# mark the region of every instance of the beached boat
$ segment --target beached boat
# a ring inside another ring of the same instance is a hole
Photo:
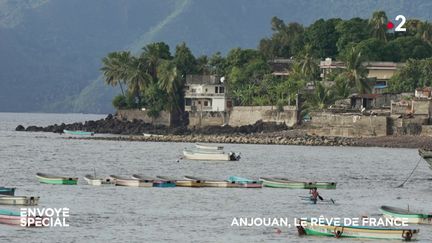
[[[431,170],[432,170],[432,150],[419,149],[418,152],[419,150],[419,155],[428,163]]]
[[[196,180],[178,179],[165,176],[157,176],[157,178],[168,181],[174,181],[177,187],[203,187],[204,183],[202,181]]]
[[[169,180],[164,180],[159,178],[159,179],[142,175],[133,174],[132,177],[134,179],[142,180],[151,182],[153,183],[153,187],[161,187],[166,188],[171,187],[175,187],[176,185],[175,181]]]
[[[384,217],[403,220],[409,224],[432,224],[432,213],[428,214],[417,212],[412,211],[400,208],[393,207],[387,206],[382,206],[381,205],[380,210],[382,212]]]
[[[51,184],[73,185],[76,185],[78,180],[79,179],[75,177],[61,176],[53,175],[42,173],[37,173],[36,176],[40,183]]]
[[[94,134],[94,132],[80,131],[65,130],[67,129],[63,130],[63,133],[70,135],[86,136],[93,136]]]
[[[195,146],[197,149],[208,150],[223,150],[224,148],[223,146],[217,145],[208,144],[196,143]]]
[[[228,179],[228,181],[232,183],[236,183],[242,185],[246,188],[262,188],[262,181],[257,180],[253,180],[245,178],[234,176],[230,176]]]
[[[186,159],[195,160],[204,160],[225,161],[237,161],[240,159],[240,155],[233,152],[227,152],[229,153],[224,152],[220,153],[208,153],[197,151],[196,151],[185,149],[184,151],[183,149],[183,154]]]
[[[264,177],[260,177],[260,179],[263,183],[263,186],[276,188],[280,188],[301,189],[310,189],[314,188],[321,189],[336,189],[336,182],[309,182],[295,181],[284,178],[276,177],[270,177],[272,178]]]
[[[92,175],[88,175],[90,174],[84,176],[85,181],[90,185],[97,186],[99,186],[103,184],[113,184],[110,178],[98,178]]]
[[[36,197],[18,196],[0,196],[0,205],[17,205],[32,206],[37,205],[40,197]]]
[[[331,224],[321,223],[323,224],[312,224],[310,220],[299,220],[302,222],[299,222],[301,226],[297,226],[298,231],[299,235],[327,236],[339,238],[345,237],[350,238],[361,238],[378,239],[401,240],[415,240],[419,231],[418,229],[392,228],[385,228],[362,226],[348,226],[344,225],[338,226]]]
[[[13,196],[15,193],[15,188],[0,187],[0,195],[9,195]]]
[[[153,185],[153,183],[149,181],[134,179],[127,178],[113,175],[110,175],[110,177],[114,182],[116,186],[138,187],[152,187]]]

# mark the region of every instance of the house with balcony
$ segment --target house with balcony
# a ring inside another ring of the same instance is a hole
[[[213,75],[186,75],[185,94],[185,111],[189,113],[189,126],[196,126],[221,125],[226,124],[226,114],[232,109],[232,101],[228,96],[224,78]]]

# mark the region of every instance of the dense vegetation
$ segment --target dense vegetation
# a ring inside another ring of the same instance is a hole
[[[432,57],[432,25],[415,19],[406,21],[407,31],[397,33],[388,31],[386,25],[388,21],[386,14],[381,11],[373,13],[370,19],[355,18],[348,20],[336,19],[318,20],[306,28],[298,23],[287,23],[276,17],[271,20],[272,36],[261,40],[257,49],[249,49],[233,48],[224,57],[218,52],[211,56],[194,57],[185,43],[178,45],[172,57],[167,45],[161,42],[146,45],[139,57],[134,57],[128,52],[113,52],[103,59],[105,82],[114,86],[119,85],[123,93],[114,99],[113,105],[118,108],[137,108],[146,107],[152,116],[157,116],[162,109],[180,109],[183,101],[183,90],[186,74],[213,74],[226,77],[229,91],[235,105],[276,105],[280,107],[292,103],[299,92],[303,93],[306,84],[313,84],[315,88],[313,94],[307,94],[305,106],[311,109],[321,109],[335,100],[348,97],[352,92],[367,93],[371,91],[371,82],[367,78],[367,71],[363,63],[367,61],[382,61],[407,62],[406,66],[392,79],[390,90],[395,92],[408,91],[430,84]],[[319,78],[319,60],[328,57],[342,60],[347,68],[333,73],[331,78],[334,83],[331,87],[324,85]],[[294,60],[288,78],[273,77],[270,64],[275,57]]]
[[[370,0],[357,1],[347,0],[266,0],[220,0],[216,1],[208,0],[135,0],[121,1],[115,0],[93,1],[83,0],[65,1],[43,0],[1,0],[0,5],[0,111],[18,111],[108,113],[114,110],[111,104],[112,98],[120,89],[104,85],[99,71],[101,59],[109,52],[116,50],[130,50],[135,55],[148,43],[164,40],[174,52],[176,44],[185,41],[196,57],[204,54],[210,56],[219,50],[225,58],[230,48],[236,47],[249,48],[256,48],[261,38],[270,35],[269,21],[274,15],[287,22],[295,21],[307,27],[319,18],[328,19],[334,18],[349,19],[353,17],[368,18],[375,9],[384,9],[391,20],[398,14],[403,14],[407,17],[430,21],[431,0],[388,0],[384,1]],[[328,43],[333,43],[329,38]]]

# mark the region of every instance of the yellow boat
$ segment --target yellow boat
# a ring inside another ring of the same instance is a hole
[[[157,178],[164,180],[174,181],[176,185],[176,186],[181,187],[203,187],[204,185],[205,184],[201,181],[194,180],[178,179],[172,178],[165,176],[157,176]]]

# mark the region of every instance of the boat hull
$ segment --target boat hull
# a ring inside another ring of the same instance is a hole
[[[149,182],[153,183],[153,187],[166,188],[171,188],[176,186],[176,185],[175,181],[169,180],[159,179],[151,177],[140,175],[135,174],[131,176],[133,179],[137,179],[142,181]]]
[[[63,185],[76,185],[78,181],[78,178],[70,177],[58,176],[50,175],[39,173],[37,173],[36,177],[40,183],[48,184]]]
[[[253,180],[245,178],[234,176],[230,176],[228,180],[229,182],[234,183],[241,185],[240,187],[249,188],[262,188],[262,182],[258,180]]]
[[[39,197],[35,197],[17,196],[0,196],[0,205],[18,205],[31,206],[38,205],[39,199]]]
[[[157,178],[159,178],[163,180],[171,181],[175,182],[176,186],[179,187],[203,187],[203,182],[195,180],[179,179],[172,178],[165,176],[157,176]]]
[[[80,131],[64,130],[63,129],[63,133],[70,135],[85,136],[92,136],[95,134],[92,132]]]
[[[310,189],[314,188],[321,189],[336,189],[336,183],[334,182],[308,182],[292,181],[284,179],[262,178],[259,179],[263,182],[263,186],[267,187],[278,188],[299,189]]]
[[[85,177],[84,175],[84,180],[90,185],[96,186],[100,186],[104,184],[112,184],[112,183],[111,179],[107,178],[105,179],[99,178],[95,178],[95,177],[90,175],[86,175]]]
[[[401,240],[415,240],[419,231],[418,229],[405,229],[387,228],[365,227],[341,226],[312,224],[307,221],[302,221],[301,226],[298,226],[299,234],[302,234],[318,236],[324,236],[340,238],[359,238],[378,239]]]
[[[195,146],[197,149],[208,150],[223,150],[224,147],[222,146],[208,144],[196,143]]]
[[[383,216],[387,218],[394,219],[403,220],[403,221],[408,223],[409,224],[425,224],[432,225],[432,213],[430,216],[429,214],[417,213],[402,209],[393,207],[385,206],[381,206],[380,210],[383,214]]]
[[[15,192],[15,188],[12,188],[0,187],[0,196],[3,195],[5,195],[14,196]]]
[[[135,187],[153,187],[153,183],[148,181],[141,180],[135,179],[130,179],[111,175],[110,178],[112,179],[116,186]]]

